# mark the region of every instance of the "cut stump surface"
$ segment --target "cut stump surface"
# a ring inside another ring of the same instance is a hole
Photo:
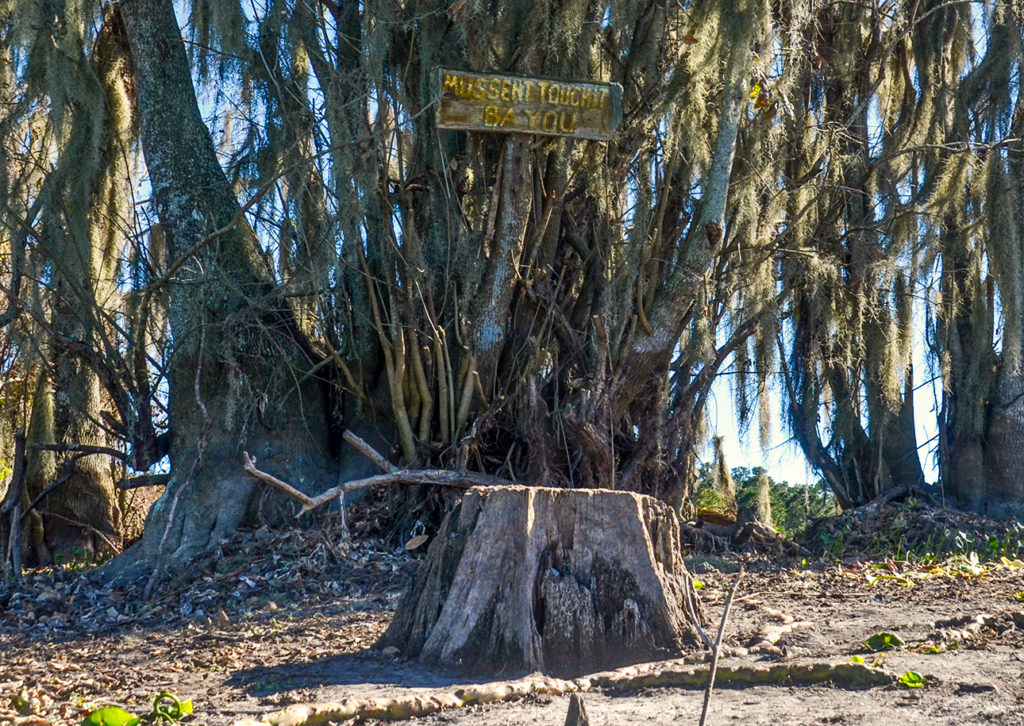
[[[691,613],[702,617],[679,547],[679,522],[673,511],[661,501],[635,493],[604,490],[572,490],[518,486],[471,488],[443,522],[418,573],[400,601],[394,620],[378,645],[397,647],[405,656],[429,664],[479,673],[539,671],[566,676],[677,656],[695,636]]]

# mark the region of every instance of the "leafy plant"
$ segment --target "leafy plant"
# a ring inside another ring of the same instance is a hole
[[[152,710],[148,713],[138,717],[119,707],[110,706],[97,709],[91,712],[82,722],[82,726],[136,726],[143,721],[154,723],[158,722],[175,723],[193,713],[193,705],[190,699],[182,701],[169,692],[162,692],[154,697]]]
[[[898,678],[898,684],[907,688],[922,688],[925,683],[924,677],[913,671],[907,671]]]
[[[112,706],[108,706],[94,710],[83,720],[82,726],[136,726],[142,719],[121,708]]]
[[[852,664],[859,664],[863,665],[865,662],[864,658],[860,655],[852,655],[849,662]]]
[[[897,581],[905,587],[912,587],[916,585],[911,579],[902,575],[889,574],[885,575],[868,575],[868,586],[872,586],[880,581]]]
[[[863,647],[872,652],[880,652],[901,647],[906,643],[897,635],[893,633],[881,632],[870,637],[863,643]]]

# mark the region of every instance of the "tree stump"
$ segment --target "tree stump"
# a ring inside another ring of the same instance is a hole
[[[565,677],[675,656],[696,637],[693,617],[703,618],[679,548],[679,521],[666,504],[645,495],[605,490],[572,490],[516,486],[471,488],[445,518],[417,574],[402,597],[394,619],[377,646],[398,648],[405,656],[429,664],[478,673],[540,671]]]

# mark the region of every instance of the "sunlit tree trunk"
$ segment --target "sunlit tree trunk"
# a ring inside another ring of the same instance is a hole
[[[254,484],[240,471],[241,451],[248,450],[263,468],[309,492],[328,483],[326,421],[320,382],[307,374],[315,361],[311,350],[274,285],[272,274],[217,159],[210,133],[201,116],[172,2],[164,0],[127,0],[120,8],[132,57],[143,148],[153,192],[153,203],[165,235],[169,259],[181,268],[172,271],[169,320],[173,347],[170,360],[171,465],[174,477],[149,517],[141,553],[146,559],[180,561],[220,540],[254,515],[259,501]]]

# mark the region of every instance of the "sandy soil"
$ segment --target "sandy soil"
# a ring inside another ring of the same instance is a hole
[[[140,601],[141,583],[114,588],[86,570],[35,573],[17,587],[0,586],[0,723],[76,725],[90,708],[111,703],[142,713],[155,693],[166,690],[195,702],[194,722],[225,725],[242,716],[258,717],[293,703],[453,690],[472,679],[427,671],[371,648],[387,624],[402,586],[416,571],[416,557],[369,539],[350,549],[336,546],[332,529],[309,533],[247,532],[195,568],[188,578],[162,584],[155,600]],[[949,565],[937,572],[903,566],[880,568],[863,561],[843,564],[751,563],[734,602],[725,640],[730,650],[721,665],[822,661],[845,663],[857,652],[895,676],[911,669],[925,676],[925,688],[910,690],[894,685],[854,691],[828,686],[778,685],[715,689],[708,723],[1024,724],[1024,601],[1024,567]],[[583,697],[592,724],[697,723],[703,701],[701,689],[652,688],[623,693],[589,692]],[[419,723],[562,725],[569,697],[533,696],[512,702],[447,711],[419,719]],[[735,559],[691,558],[690,566],[704,586],[700,594],[716,627],[737,567]],[[864,652],[864,640],[881,630],[897,633],[906,647],[878,655]],[[773,645],[743,651],[767,633],[790,627]]]

